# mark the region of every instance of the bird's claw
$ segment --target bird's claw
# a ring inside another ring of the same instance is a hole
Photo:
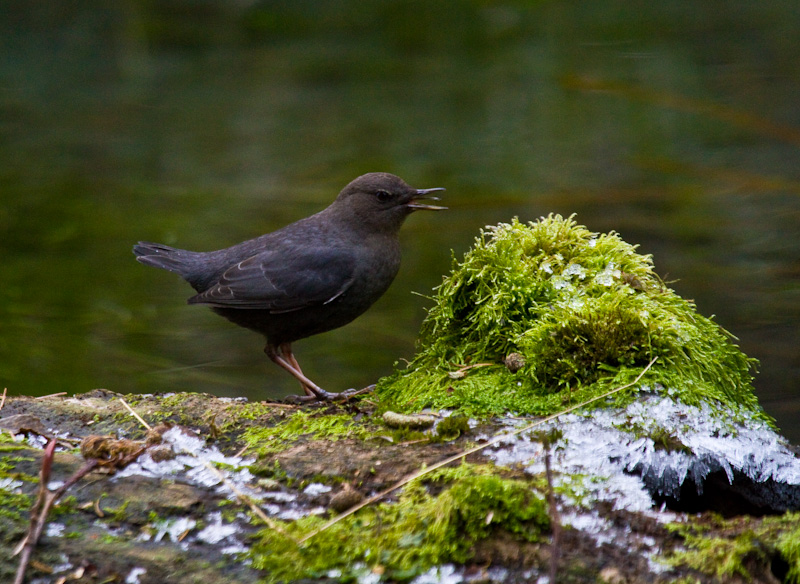
[[[375,384],[372,384],[364,388],[357,390],[352,388],[340,393],[336,394],[331,394],[333,400],[340,401],[346,401],[363,394],[370,393],[375,390]]]
[[[357,396],[372,392],[375,388],[375,384],[373,384],[361,389],[349,389],[339,393],[332,393],[318,388],[312,395],[295,395],[287,397],[286,401],[290,403],[303,404],[313,402],[329,402],[340,401],[345,402]]]

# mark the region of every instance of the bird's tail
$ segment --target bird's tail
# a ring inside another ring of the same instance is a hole
[[[194,270],[199,253],[170,247],[162,244],[145,242],[140,242],[133,247],[133,252],[139,262],[151,266],[167,270],[178,274],[185,279],[189,279]]]

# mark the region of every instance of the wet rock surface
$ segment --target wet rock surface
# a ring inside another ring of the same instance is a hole
[[[494,442],[465,459],[482,473],[491,473],[545,496],[553,488],[557,510],[550,509],[550,527],[541,538],[524,538],[486,513],[485,523],[493,528],[472,544],[464,561],[449,561],[405,575],[376,560],[307,575],[305,581],[437,581],[526,582],[549,578],[555,556],[557,580],[578,582],[729,581],[780,582],[800,574],[800,533],[797,528],[800,491],[800,462],[796,449],[762,422],[733,413],[727,421],[700,407],[683,406],[656,392],[643,392],[640,400],[625,408],[571,414],[526,431],[533,418],[500,418],[476,424],[455,439],[441,439],[434,430],[405,434],[384,426],[370,403],[297,407],[280,404],[259,404],[195,394],[130,397],[131,405],[159,436],[136,461],[116,472],[92,472],[69,490],[51,514],[28,571],[28,582],[255,582],[272,577],[251,549],[266,528],[284,528],[303,518],[334,515],[415,473],[477,445]],[[0,581],[11,581],[17,563],[11,552],[27,528],[29,508],[36,492],[43,445],[52,436],[59,440],[50,488],[69,477],[83,462],[77,443],[88,435],[109,435],[147,442],[148,432],[111,392],[97,391],[79,396],[38,399],[9,396],[0,414],[0,427],[6,422],[0,453],[0,538]],[[283,425],[300,411],[308,418],[308,431],[278,445],[252,441],[253,432]],[[313,432],[313,424],[336,416],[352,418],[351,430],[321,438]],[[424,491],[436,496],[448,490],[448,483],[423,481]],[[548,487],[544,455],[551,456],[552,478]],[[383,500],[394,505],[403,491],[398,488]]]

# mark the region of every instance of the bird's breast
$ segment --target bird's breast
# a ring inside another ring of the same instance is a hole
[[[395,241],[384,241],[380,245],[370,244],[359,247],[359,259],[353,283],[342,296],[342,301],[346,303],[358,303],[369,306],[384,294],[395,278],[400,268],[400,253],[399,244]]]

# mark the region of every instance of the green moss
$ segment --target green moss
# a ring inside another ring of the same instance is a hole
[[[380,381],[376,393],[384,407],[407,412],[425,407],[456,408],[469,415],[487,415],[508,412],[544,414],[561,410],[566,404],[580,402],[632,381],[655,356],[659,359],[641,383],[666,387],[675,398],[689,404],[709,403],[744,408],[766,419],[752,390],[752,373],[757,362],[745,356],[733,342],[732,336],[710,319],[698,314],[694,305],[666,287],[654,272],[652,261],[614,233],[597,234],[555,214],[536,222],[503,224],[484,230],[460,263],[454,259],[453,270],[435,290],[434,304],[423,324],[419,340],[420,351],[406,369]],[[512,352],[521,368],[512,374],[503,361]],[[615,395],[618,404],[630,400],[636,389]],[[480,363],[491,365],[466,369],[462,367]]]
[[[12,456],[0,456],[0,482],[11,481],[0,487],[0,542],[4,541],[7,536],[23,526],[27,520],[24,515],[32,505],[32,497],[15,491],[14,481],[18,481],[34,483],[38,483],[38,477],[25,473],[17,471],[17,465],[22,462],[31,462],[34,457]],[[0,433],[0,442],[3,452],[7,452],[31,449],[23,443],[17,442],[7,433]]]
[[[249,401],[244,403],[237,403],[230,406],[230,409],[236,412],[236,417],[239,419],[256,420],[267,416],[274,415],[276,411],[275,406],[264,402],[253,402]]]
[[[79,507],[78,499],[73,494],[60,498],[57,503],[52,508],[50,512],[50,517],[54,518],[59,518],[71,515],[77,511]]]
[[[667,563],[675,567],[690,568],[718,578],[734,576],[741,576],[746,581],[753,581],[755,569],[765,573],[770,570],[775,557],[779,556],[785,563],[787,572],[783,581],[792,584],[800,583],[800,513],[789,512],[781,516],[767,517],[762,520],[744,517],[727,520],[718,517],[706,518],[704,523],[673,524],[670,529],[684,539],[683,549],[666,557]]]
[[[532,492],[529,482],[498,477],[487,467],[465,467],[434,472],[427,478],[444,486],[437,496],[430,495],[419,480],[406,485],[395,504],[386,503],[364,509],[318,534],[301,546],[294,542],[324,523],[321,517],[307,517],[296,522],[282,524],[281,531],[267,528],[261,531],[251,553],[254,566],[267,572],[271,582],[282,582],[333,574],[345,581],[354,578],[365,569],[380,568],[392,580],[406,580],[445,562],[466,562],[473,554],[473,546],[501,528],[519,541],[537,541],[549,527],[545,500]]]
[[[122,523],[126,521],[128,517],[127,509],[130,501],[126,501],[116,507],[111,507],[103,506],[102,509],[106,520],[112,523]]]
[[[699,535],[688,536],[684,542],[690,549],[675,555],[672,559],[673,564],[691,568],[718,578],[737,575],[743,576],[746,580],[750,581],[750,575],[744,564],[744,559],[758,553],[763,554],[754,544],[754,534],[748,531],[734,538],[710,537]],[[765,557],[758,557],[759,560],[764,561]]]
[[[469,429],[468,417],[461,415],[451,415],[444,419],[437,425],[436,430],[437,436],[444,440],[452,440],[467,432]]]
[[[128,405],[152,425],[160,423],[170,423],[178,425],[191,426],[197,424],[196,408],[198,403],[203,403],[210,397],[206,394],[194,392],[177,392],[173,393],[154,395],[142,395],[130,394],[125,396],[125,400]],[[127,425],[136,427],[137,432],[144,433],[143,429],[126,408],[120,408],[113,417],[117,425],[123,426]]]
[[[32,501],[29,496],[19,493],[14,493],[0,488],[0,523],[4,520],[10,520],[14,522],[22,522],[26,520],[23,516],[23,512],[27,511],[32,506]]]
[[[785,531],[779,535],[776,543],[776,547],[782,558],[787,563],[788,569],[785,579],[786,584],[800,584],[800,514],[795,514],[795,527]]]
[[[345,438],[356,438],[363,439],[373,434],[365,422],[355,423],[352,416],[346,413],[327,413],[323,411],[309,411],[299,410],[290,414],[284,419],[271,426],[251,426],[244,431],[241,438],[248,446],[248,450],[261,456],[278,452],[284,450],[304,437],[308,439],[323,439],[334,441]]]
[[[0,458],[0,478],[5,478],[19,480],[26,482],[35,483],[39,481],[39,477],[15,470],[20,463],[27,462],[34,460],[32,457],[24,457],[16,456],[14,457],[8,457]]]

